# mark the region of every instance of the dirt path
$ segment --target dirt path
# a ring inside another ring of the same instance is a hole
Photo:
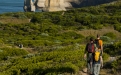
[[[111,73],[111,69],[109,69],[101,68],[100,71],[100,75],[114,75],[112,74]],[[83,71],[79,71],[78,75],[88,75],[87,72],[87,68],[84,68]],[[116,57],[110,57],[108,62],[111,62],[116,60]]]
[[[80,75],[87,75],[87,68],[84,68],[83,71],[79,71]]]
[[[77,75],[88,75],[87,72],[87,68],[84,68],[83,71],[79,71],[79,74]],[[103,69],[100,70],[100,75],[107,75],[107,71],[109,70]]]

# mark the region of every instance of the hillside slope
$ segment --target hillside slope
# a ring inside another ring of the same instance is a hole
[[[71,75],[79,75],[86,66],[86,61],[83,57],[86,44],[90,37],[94,37],[95,38],[97,34],[99,34],[103,37],[102,39],[105,45],[104,50],[103,59],[104,57],[104,67],[101,71],[102,74],[109,74],[111,73],[115,75],[117,74],[118,75],[121,68],[119,65],[121,64],[121,58],[119,57],[121,52],[121,18],[120,13],[121,15],[121,2],[116,2],[112,4],[104,4],[99,6],[91,7],[86,7],[77,9],[73,9],[65,12],[61,11],[57,12],[29,12],[23,13],[25,12],[11,13],[1,14],[0,17],[0,71],[0,75],[57,75],[61,74],[62,75],[66,74]],[[116,57],[118,59],[117,60],[110,63],[107,63],[107,59],[108,60],[110,56]],[[103,71],[105,70],[106,72]]]
[[[115,30],[113,29],[115,28],[110,27],[106,27],[98,30],[89,29],[91,30],[84,30],[77,32],[79,33],[86,37],[92,35],[94,35],[96,38],[97,34],[104,35],[106,33],[107,33],[111,32],[115,34],[118,39],[120,39],[121,37],[121,33]]]

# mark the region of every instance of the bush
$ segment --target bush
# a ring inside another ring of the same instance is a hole
[[[109,60],[110,55],[106,53],[103,53],[103,61],[105,62]]]
[[[119,24],[114,24],[114,29],[120,32],[121,32],[121,25]]]
[[[65,39],[76,39],[83,38],[85,37],[80,34],[75,33],[77,32],[71,31],[67,31],[69,32],[65,32],[59,35],[60,36]]]
[[[100,38],[105,42],[111,42],[112,41],[110,37],[106,36],[101,36]]]
[[[102,36],[106,36],[112,39],[116,39],[116,35],[112,32],[107,32],[109,33],[106,33]]]
[[[28,54],[28,52],[22,49],[16,48],[1,48],[0,56],[0,60],[6,60],[12,57],[16,56],[20,56]]]
[[[88,35],[85,39],[87,43],[88,42],[90,41],[90,38],[94,38],[92,39],[95,40],[95,36],[91,35],[89,37]]]

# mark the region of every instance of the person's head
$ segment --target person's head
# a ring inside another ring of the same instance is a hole
[[[98,33],[97,35],[97,39],[100,39],[100,35]]]
[[[95,42],[94,41],[93,37],[91,37],[90,40],[91,43]]]

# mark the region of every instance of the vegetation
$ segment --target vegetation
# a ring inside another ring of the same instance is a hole
[[[120,2],[115,2],[96,6],[86,7],[77,9],[73,9],[68,11],[50,12],[24,12],[10,13],[0,14],[0,67],[0,75],[55,75],[68,73],[73,74],[78,74],[79,71],[86,67],[86,60],[83,59],[85,45],[88,41],[90,37],[96,37],[96,32],[93,33],[89,32],[91,33],[86,32],[82,34],[81,31],[92,30],[97,30],[102,35],[101,38],[104,42],[104,53],[103,57],[105,62],[109,59],[110,56],[120,57],[116,60],[119,60],[111,63],[110,66],[112,69],[112,71],[115,75],[120,68],[121,67],[115,67],[120,64],[120,58],[121,38],[121,15],[120,17],[121,11],[120,13],[121,2],[119,1]],[[101,29],[105,29],[106,28],[112,28],[110,29],[117,31],[115,32],[110,31],[102,33],[101,33]],[[23,47],[19,47],[22,43]]]

